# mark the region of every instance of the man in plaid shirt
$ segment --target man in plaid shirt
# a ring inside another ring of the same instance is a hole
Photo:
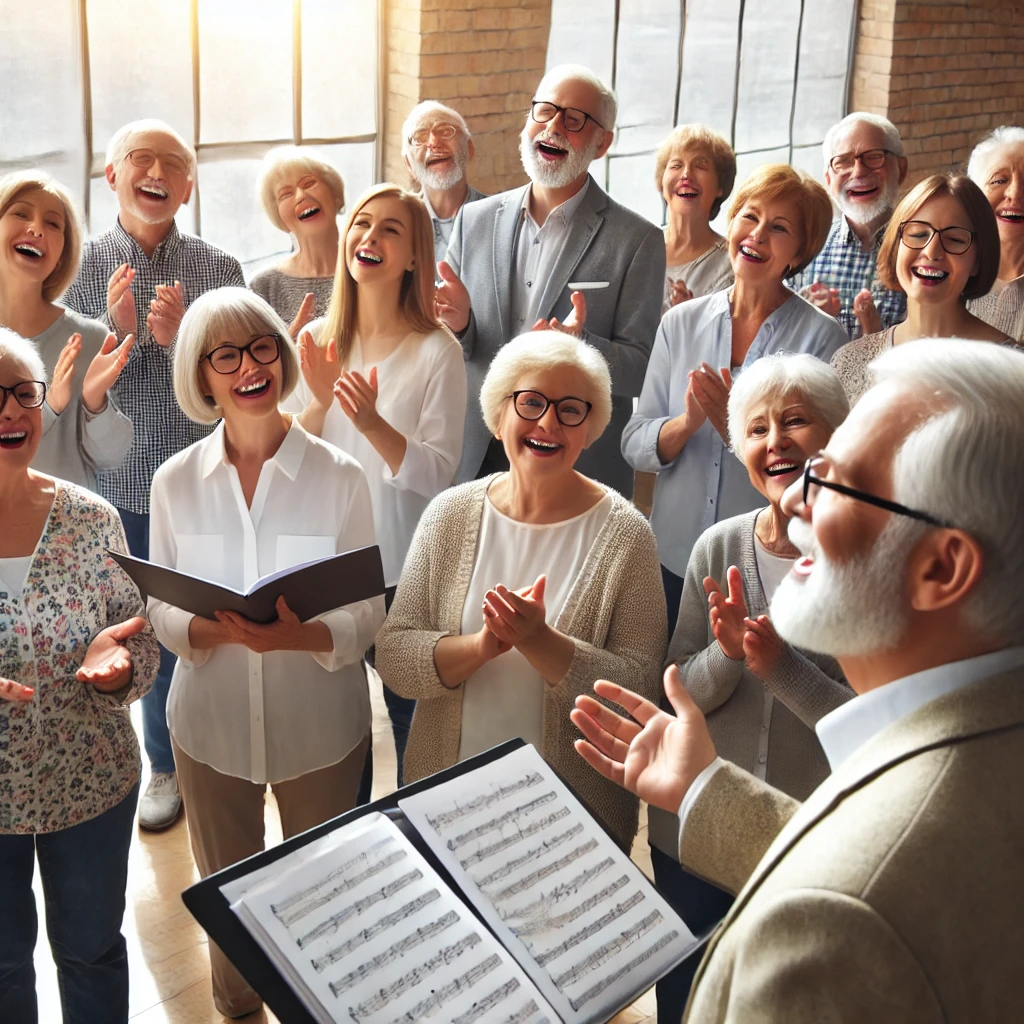
[[[819,255],[789,284],[820,308],[837,318],[853,339],[900,323],[906,317],[906,295],[881,287],[876,278],[877,253],[908,169],[897,127],[883,117],[859,112],[850,114],[828,131],[823,145],[826,184],[840,213]]]
[[[118,405],[132,421],[135,439],[120,469],[98,472],[98,491],[119,510],[133,556],[149,558],[149,491],[154,472],[168,458],[210,433],[213,428],[189,421],[176,402],[172,384],[173,342],[186,307],[203,292],[226,285],[245,286],[238,260],[194,236],[178,232],[174,218],[183,203],[187,203],[196,179],[195,151],[166,123],[149,120],[130,123],[114,134],[107,151],[106,179],[118,198],[119,215],[112,229],[85,244],[80,273],[62,301],[73,310],[109,325],[119,338],[134,332],[137,342],[113,391]],[[181,808],[166,718],[166,700],[176,658],[162,647],[160,671],[150,693],[142,699],[144,740],[152,771],[150,784],[140,803],[140,825],[153,830],[173,824]]]

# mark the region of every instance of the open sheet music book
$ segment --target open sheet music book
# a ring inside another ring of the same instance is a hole
[[[426,1018],[458,1024],[584,1024],[607,1021],[696,948],[699,942],[631,861],[604,832],[531,746],[525,746],[456,778],[398,800],[398,808],[427,849],[424,854],[390,817],[374,811],[345,824],[266,866],[220,885],[220,893],[317,1022],[408,1024]],[[429,862],[435,857],[458,888],[454,889]]]

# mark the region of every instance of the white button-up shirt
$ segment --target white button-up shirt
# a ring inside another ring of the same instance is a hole
[[[360,660],[385,618],[382,596],[331,611],[317,617],[329,627],[335,646],[327,653],[275,651],[260,655],[237,643],[199,650],[189,644],[190,613],[151,598],[148,612],[159,640],[178,656],[167,705],[168,725],[176,743],[191,757],[221,772],[260,783],[281,782],[339,762],[370,732],[370,712],[366,680]],[[307,433],[294,421],[277,452],[263,464],[251,506],[247,508],[236,469],[225,457],[223,423],[209,436],[167,460],[155,474],[151,493],[150,560],[243,591],[271,572],[375,543],[369,489],[362,469],[352,458]]]

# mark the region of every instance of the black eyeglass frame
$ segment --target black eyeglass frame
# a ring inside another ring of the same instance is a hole
[[[536,422],[543,418],[550,407],[554,405],[556,417],[561,425],[572,428],[585,422],[593,408],[593,404],[575,396],[566,396],[556,399],[551,399],[542,393],[533,389],[520,389],[506,396],[506,399],[513,399],[513,409],[522,420],[529,422]],[[544,400],[545,406],[535,418],[524,415],[518,406],[518,397],[524,394],[535,395]],[[583,417],[576,423],[567,423],[563,420],[559,406],[563,401],[572,401],[586,405],[586,411]]]
[[[974,244],[977,237],[976,231],[953,225],[940,229],[936,228],[928,222],[913,218],[900,223],[898,230],[898,238],[906,247],[915,251],[922,251],[928,247],[935,235],[939,236],[940,244],[944,252],[950,255],[962,255],[968,252]],[[928,228],[931,232],[923,245],[917,246],[912,244],[903,237],[904,229],[911,224],[918,224]],[[946,244],[944,233],[950,230],[965,231],[970,235],[970,239],[966,247],[957,251],[950,250]]]
[[[252,338],[246,346],[238,346],[227,343],[218,346],[209,353],[200,358],[200,362],[209,361],[211,368],[219,374],[225,376],[235,373],[241,365],[244,354],[248,352],[253,361],[262,366],[269,366],[276,362],[280,359],[282,339],[278,333],[265,333]],[[212,359],[219,351],[232,350],[238,353],[238,363],[232,370],[222,370],[217,368]],[[275,354],[273,358],[265,362],[260,360],[253,351],[253,345],[266,338],[272,338],[275,342]]]
[[[563,120],[563,125],[567,131],[575,134],[582,131],[586,126],[588,120],[592,122],[603,131],[608,130],[590,114],[578,108],[562,107],[549,101],[540,101],[535,99],[531,101],[529,114],[532,120],[540,124],[548,124],[561,112]],[[571,128],[565,121],[565,113],[570,113],[582,115],[584,119],[583,123],[577,128]],[[539,105],[553,107],[555,113],[545,120],[538,118],[535,113],[535,108]]]
[[[840,167],[835,167],[835,161],[843,157],[852,158],[851,169],[855,169],[858,161],[862,163],[867,170],[872,171],[881,169],[885,162],[885,158],[890,155],[898,157],[900,155],[893,151],[880,147],[875,147],[853,154],[846,153],[834,155],[829,161],[829,167],[832,172],[838,174],[843,173],[845,169]],[[883,154],[883,158],[876,167],[871,167],[863,158],[866,154],[880,152]]]
[[[828,461],[824,456],[819,455],[807,460],[804,467],[802,497],[805,507],[808,503],[811,483],[893,513],[921,521],[938,528],[955,529],[954,525],[921,511],[915,510],[901,504],[864,491],[826,480],[812,474],[812,467]]]
[[[47,390],[47,385],[45,382],[33,380],[19,381],[14,387],[7,387],[0,384],[0,393],[3,397],[0,400],[0,413],[6,406],[8,397],[13,397],[17,404],[24,409],[31,409],[40,408],[44,403]],[[18,397],[16,393],[16,389],[26,384],[36,384],[41,390],[41,396],[38,402],[31,405],[26,405]]]

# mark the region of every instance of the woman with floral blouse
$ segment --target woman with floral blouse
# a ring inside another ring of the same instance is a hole
[[[159,657],[156,639],[148,629],[139,593],[107,551],[127,551],[122,525],[113,507],[87,490],[29,469],[42,435],[42,407],[46,391],[43,363],[31,342],[0,328],[0,879],[0,1020],[30,1024],[38,1021],[33,960],[37,934],[37,915],[31,880],[37,855],[44,888],[47,931],[57,968],[64,1024],[95,1024],[128,1020],[128,967],[125,941],[120,932],[125,902],[128,853],[141,770],[139,749],[126,705],[146,693],[155,675]]]

